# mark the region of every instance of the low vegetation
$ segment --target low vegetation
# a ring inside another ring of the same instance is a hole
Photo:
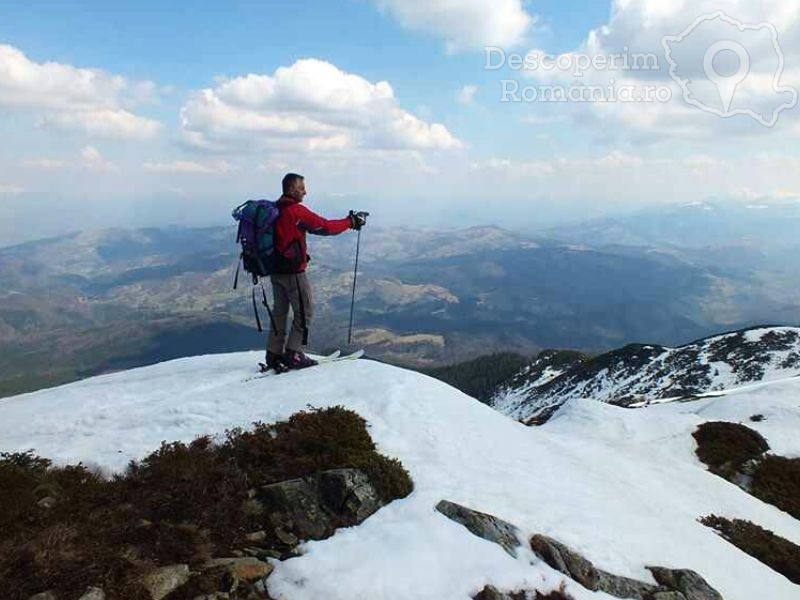
[[[453,365],[423,369],[423,373],[445,382],[484,403],[488,403],[491,399],[498,386],[514,375],[524,366],[530,362],[530,358],[514,353],[496,353]]]
[[[757,432],[741,424],[721,422],[709,422],[700,425],[693,435],[698,445],[696,452],[701,461],[708,465],[710,471],[742,487],[754,496],[781,509],[800,520],[800,458],[789,458],[767,453],[769,446],[766,440]]]
[[[703,524],[715,530],[725,539],[743,551],[752,556],[795,583],[800,585],[800,547],[789,541],[751,522],[737,519],[733,520],[714,515],[710,515],[701,519]]]
[[[725,422],[708,422],[700,425],[693,435],[698,445],[696,452],[699,459],[713,472],[728,479],[740,472],[744,464],[753,459],[761,457],[769,448],[767,441],[757,432],[741,424]]]
[[[252,431],[230,430],[219,445],[206,436],[187,444],[180,442],[166,443],[142,461],[130,464],[125,473],[106,480],[81,465],[60,467],[31,453],[0,454],[0,584],[4,600],[23,600],[44,590],[57,589],[64,598],[78,598],[91,584],[103,588],[108,599],[138,600],[147,596],[137,581],[153,567],[176,563],[200,563],[214,556],[226,556],[246,545],[245,533],[264,527],[247,508],[254,487],[312,474],[324,469],[359,468],[369,473],[379,495],[386,501],[405,496],[413,489],[409,475],[398,461],[378,454],[360,415],[340,407],[297,413],[287,421],[275,424],[256,423]]]
[[[752,486],[753,495],[785,511],[800,520],[800,458],[787,458],[769,454],[760,464],[753,477]]]

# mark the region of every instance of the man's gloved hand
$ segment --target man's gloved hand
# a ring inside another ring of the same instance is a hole
[[[356,230],[360,230],[366,223],[369,213],[362,211],[355,211],[351,210],[348,215],[350,219],[351,223],[351,228]]]

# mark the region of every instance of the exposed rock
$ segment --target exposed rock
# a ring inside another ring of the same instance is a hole
[[[621,598],[632,598],[638,600],[648,600],[658,587],[637,580],[615,575],[597,568],[588,560],[554,539],[541,535],[534,535],[530,541],[532,550],[549,565],[553,568],[567,575],[588,589],[595,591],[602,591],[610,595]]]
[[[289,520],[293,521],[295,531],[305,539],[322,539],[329,536],[334,529],[332,519],[322,508],[317,491],[316,481],[312,478],[289,480],[265,486],[261,489],[261,496],[265,505],[269,506],[270,513],[269,518],[275,528]]]
[[[348,521],[361,522],[374,513],[380,508],[381,502],[374,487],[365,473],[355,469],[336,469],[319,473],[319,488],[322,500],[330,511],[343,517]]]
[[[297,537],[290,533],[285,531],[282,527],[278,527],[275,531],[275,535],[280,542],[288,546],[293,547],[299,543]]]
[[[492,515],[476,511],[446,500],[442,500],[436,505],[436,510],[456,522],[462,525],[477,536],[500,545],[507,553],[516,558],[516,548],[521,545],[519,530],[514,526]]]
[[[143,576],[140,582],[149,591],[152,600],[161,600],[169,594],[184,584],[189,580],[190,574],[189,568],[185,563],[158,568],[150,572]]]
[[[367,475],[359,469],[331,469],[308,477],[280,482],[262,487],[259,491],[259,499],[248,501],[260,503],[279,542],[289,548],[294,548],[301,539],[323,539],[331,536],[337,527],[357,525],[379,509],[383,504]]]
[[[265,541],[267,536],[266,532],[262,530],[246,534],[245,537],[246,541],[253,544],[257,544],[261,543]]]
[[[551,567],[567,575],[588,589],[595,591],[600,591],[619,598],[630,598],[638,600],[723,600],[721,595],[717,592],[696,572],[686,569],[673,570],[662,567],[647,566],[659,585],[655,586],[648,583],[612,574],[597,568],[589,561],[559,542],[542,535],[534,535],[531,539],[531,546],[534,552]]]
[[[219,558],[208,560],[202,568],[206,569],[223,568],[227,570],[236,580],[250,582],[266,577],[273,571],[274,567],[270,564],[253,557],[239,557],[235,558]]]
[[[105,600],[106,597],[104,592],[101,588],[97,587],[89,587],[83,595],[78,600]]]
[[[685,569],[670,569],[662,567],[652,566],[646,567],[651,572],[658,583],[663,586],[680,592],[685,596],[686,600],[723,600],[722,596],[715,590],[697,573],[691,570]]]
[[[658,591],[653,594],[650,600],[686,600],[686,598],[681,592],[675,591]]]

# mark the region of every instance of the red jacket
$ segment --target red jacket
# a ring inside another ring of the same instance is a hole
[[[275,223],[275,244],[279,257],[278,273],[301,273],[306,270],[309,258],[307,251],[306,233],[311,233],[317,235],[336,235],[342,233],[351,227],[351,221],[349,217],[341,219],[329,220],[318,215],[293,198],[283,195],[277,202],[281,213]]]

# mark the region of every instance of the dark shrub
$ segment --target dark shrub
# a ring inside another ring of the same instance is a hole
[[[800,547],[768,530],[766,530],[751,522],[743,520],[732,520],[714,515],[710,515],[701,519],[702,524],[714,529],[725,539],[740,549],[786,577],[795,584],[800,584]]]
[[[696,452],[699,459],[708,466],[711,471],[728,479],[736,472],[740,470],[743,464],[752,459],[759,457],[770,448],[767,442],[759,433],[743,425],[725,422],[708,422],[700,425],[693,435],[698,445]]]
[[[800,520],[800,459],[768,455],[760,464],[753,477],[752,494],[764,501],[772,504]]]

